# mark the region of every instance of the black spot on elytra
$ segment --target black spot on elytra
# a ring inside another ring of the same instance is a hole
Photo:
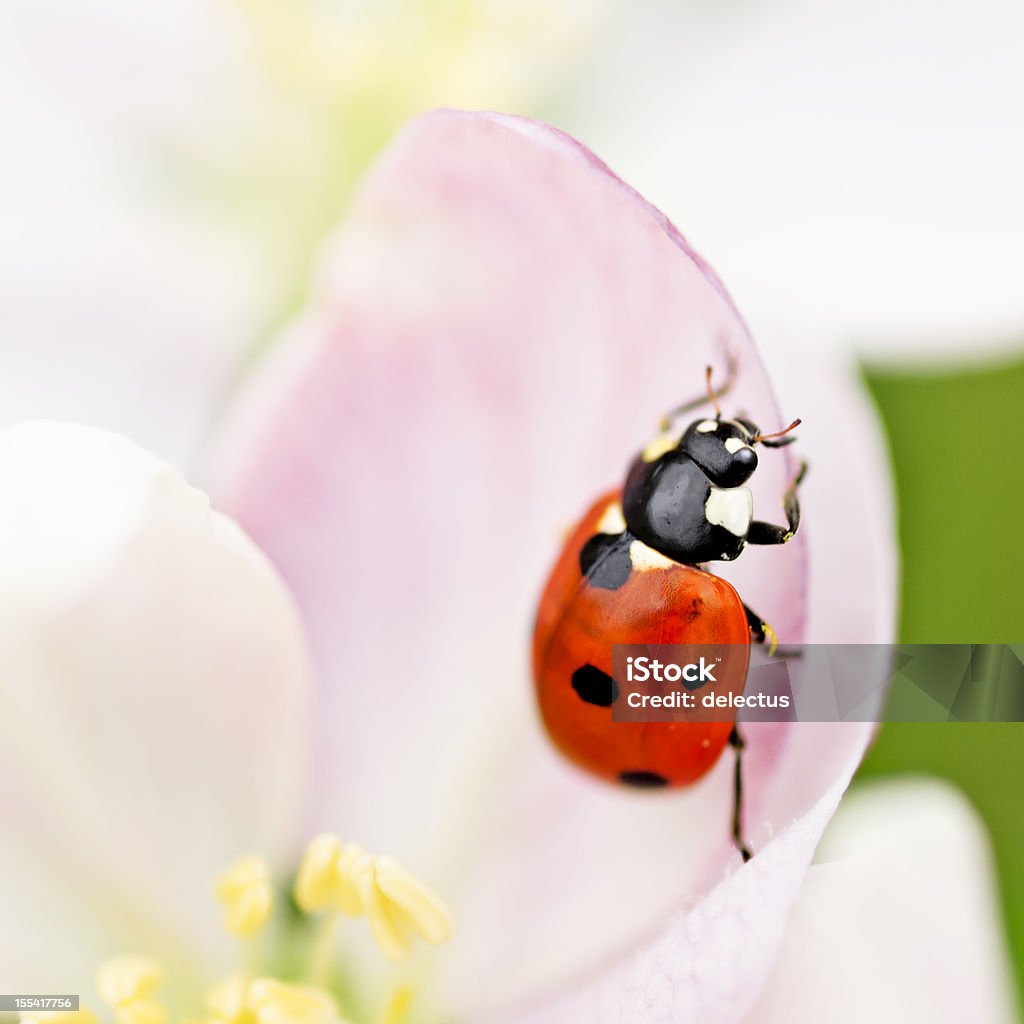
[[[586,542],[580,552],[579,560],[581,572],[588,580],[592,586],[604,589],[615,590],[621,587],[629,578],[632,568],[629,549],[633,538],[629,531],[618,534],[596,534]]]
[[[617,689],[614,679],[602,670],[588,663],[574,671],[572,677],[572,687],[583,701],[600,707],[610,707],[617,696]]]
[[[622,783],[639,788],[659,788],[668,785],[667,779],[658,773],[646,771],[624,771],[619,774],[619,779]]]

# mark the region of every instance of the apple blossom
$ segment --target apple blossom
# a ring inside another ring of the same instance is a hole
[[[238,519],[245,534],[167,466],[124,440],[94,429],[35,422],[0,432],[0,465],[10,498],[0,508],[0,731],[0,788],[5,826],[0,839],[0,984],[77,986],[130,1024],[206,1014],[219,1024],[400,1020],[733,1022],[755,1012],[772,979],[814,852],[870,737],[870,725],[762,725],[749,733],[751,863],[741,866],[728,841],[728,764],[689,792],[644,797],[601,786],[559,761],[541,739],[531,708],[524,657],[532,605],[559,532],[708,362],[733,356],[740,371],[735,398],[763,423],[783,423],[768,380],[777,379],[808,425],[801,442],[814,467],[805,498],[807,528],[791,546],[737,562],[735,579],[789,640],[883,641],[891,635],[895,576],[886,470],[871,417],[848,375],[813,348],[765,367],[723,287],[665,219],[574,141],[537,123],[492,115],[437,113],[413,123],[375,167],[325,256],[309,303],[230,409],[208,474],[216,504]],[[784,451],[759,482],[758,502],[776,501],[789,469]],[[980,972],[977,983],[1001,1007],[1000,979]],[[970,918],[982,933],[992,920],[984,908]]]
[[[416,862],[452,899],[458,925],[444,983],[466,1015],[585,975],[588,962],[608,963],[642,937],[692,972],[697,914],[665,917],[665,907],[695,902],[733,865],[726,837],[728,766],[692,794],[652,801],[602,790],[560,763],[538,741],[526,678],[525,643],[534,600],[562,527],[611,479],[663,411],[729,351],[741,366],[735,400],[759,422],[785,424],[745,328],[719,283],[664,219],[572,140],[538,123],[490,115],[439,113],[415,122],[379,161],[325,254],[312,300],[254,377],[226,425],[212,472],[216,494],[277,563],[300,603],[310,631],[326,722],[347,724],[346,741],[322,738],[318,752],[328,819],[342,807],[356,834],[383,849],[420,849],[426,837],[465,834],[476,850],[518,850],[530,868],[502,853],[482,879],[454,877],[445,844],[431,840]],[[807,531],[788,548],[737,561],[733,578],[787,640],[880,641],[892,636],[894,578],[885,471],[874,425],[847,377],[813,351],[776,367],[808,429]],[[779,836],[757,859],[758,882],[739,872],[716,893],[719,902],[784,912],[790,890],[867,742],[869,727],[765,727],[749,742],[755,847]],[[715,931],[700,954],[716,967],[683,992],[670,1012],[716,1014],[743,1001],[763,980],[778,933],[768,926]],[[494,945],[493,922],[522,914],[544,922],[545,956],[516,956],[515,934]],[[607,975],[626,1013],[650,959],[632,956]],[[784,453],[757,484],[756,501],[777,502],[791,471]],[[521,850],[512,812],[525,815],[543,835]],[[554,869],[572,880],[557,886],[523,887],[520,876],[549,877]],[[394,645],[415,654],[416,666],[386,671]],[[385,809],[401,801],[414,776],[416,805],[397,818]],[[505,767],[524,743],[532,752],[513,774]],[[439,746],[430,721],[463,740]],[[864,543],[851,546],[845,528],[863,523]],[[472,827],[466,826],[466,793],[474,794]],[[351,781],[373,777],[372,791]]]

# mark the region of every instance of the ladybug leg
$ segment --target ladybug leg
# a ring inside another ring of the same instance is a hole
[[[768,654],[780,659],[799,658],[803,656],[802,650],[797,647],[778,647],[776,633],[772,626],[766,622],[754,611],[744,603],[743,606],[745,611],[753,642],[763,646],[767,642],[769,646]]]
[[[774,629],[749,607],[744,603],[744,607],[753,642],[760,644],[769,643],[769,655],[773,655],[777,648],[777,636]]]
[[[797,491],[807,472],[807,462],[802,462],[797,474],[785,491],[783,502],[787,523],[786,527],[756,520],[751,523],[747,536],[747,541],[752,544],[765,545],[774,545],[787,543],[796,534],[800,521],[800,509]]]
[[[734,725],[729,738],[729,742],[735,753],[734,782],[734,794],[732,824],[732,839],[744,863],[751,859],[752,853],[743,838],[742,815],[743,794],[742,755],[745,744],[737,726]]]
[[[710,402],[715,408],[716,415],[720,415],[718,400],[728,394],[735,381],[737,366],[732,354],[727,351],[725,355],[726,365],[726,379],[716,390],[711,384],[712,366],[706,366],[706,390],[698,396],[675,407],[668,412],[661,418],[659,426],[662,431],[667,431],[674,420],[683,414]]]

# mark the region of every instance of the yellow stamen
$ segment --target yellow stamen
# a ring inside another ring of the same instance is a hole
[[[365,914],[379,947],[391,958],[400,959],[408,953],[417,934],[433,944],[445,941],[451,933],[451,920],[447,907],[432,891],[408,872],[393,858],[385,856],[374,858],[355,844],[344,844],[334,835],[320,835],[308,846],[295,883],[295,899],[300,908],[308,912],[327,910],[353,915]],[[313,977],[319,980],[324,977],[325,959],[333,943],[333,923],[328,922],[317,944],[316,967]]]
[[[367,918],[376,943],[385,955],[394,960],[403,959],[410,952],[412,936],[400,916],[392,912],[392,907],[371,878],[365,881],[361,893]]]
[[[250,981],[244,974],[236,973],[225,978],[209,991],[206,998],[206,1006],[215,1021],[219,1024],[246,1024],[254,1019],[249,1003],[249,987]]]
[[[393,959],[403,959],[408,953],[417,934],[432,944],[446,941],[451,932],[451,920],[447,907],[431,890],[409,873],[394,859],[386,856],[375,859],[373,875],[360,878],[360,892],[367,917],[378,945],[385,954]]]
[[[317,837],[309,845],[303,858],[296,880],[294,892],[296,902],[301,909],[308,913],[324,910],[334,910],[354,917],[363,911],[355,879],[372,868],[372,861],[369,855],[356,844],[343,844],[336,836],[325,834]]]
[[[335,897],[335,908],[353,917],[363,912],[360,896],[362,880],[373,875],[373,857],[357,845],[348,842],[343,848],[337,862],[338,878]]]
[[[381,1019],[381,1024],[404,1024],[408,1017],[412,999],[412,989],[406,985],[402,985],[395,990],[385,1009],[384,1013]]]
[[[450,938],[452,928],[451,915],[446,905],[438,896],[391,857],[379,856],[375,864],[375,879],[377,887],[390,904],[393,910],[402,916],[411,928],[431,944],[442,944]]]
[[[766,622],[762,622],[762,628],[769,642],[769,656],[774,655],[778,645],[777,634],[772,626]]]
[[[270,917],[273,904],[273,894],[269,870],[265,861],[257,857],[246,857],[229,866],[217,879],[215,887],[216,895],[224,910],[224,927],[230,934],[242,937],[249,937],[260,931]]]
[[[307,913],[327,911],[314,946],[308,977],[317,984],[327,981],[334,949],[339,915],[357,916],[363,912],[363,903],[360,894],[360,879],[372,875],[373,861],[370,855],[355,843],[343,844],[336,836],[324,834],[315,838],[309,845],[303,857],[295,883],[294,894],[297,905]]]
[[[158,989],[163,980],[163,972],[159,964],[150,958],[139,956],[120,956],[108,960],[101,966],[97,976],[97,987],[100,997],[109,1004],[116,1007],[125,1003],[148,997]]]
[[[308,980],[317,985],[322,985],[328,981],[335,947],[340,915],[338,911],[330,911],[325,916],[321,924],[311,953]]]
[[[449,910],[435,893],[389,856],[374,857],[358,846],[324,834],[309,844],[295,881],[295,900],[303,911],[323,913],[321,932],[311,952],[310,984],[298,985],[243,969],[224,978],[207,992],[204,1015],[189,1024],[346,1024],[328,991],[336,931],[342,915],[365,915],[380,949],[395,960],[406,956],[418,937],[435,944],[445,941],[452,931]],[[119,956],[102,963],[95,982],[101,998],[112,1007],[114,1024],[166,1024],[166,1010],[154,997],[163,982],[163,970],[155,960],[141,956]],[[267,923],[273,902],[269,870],[263,860],[249,856],[230,866],[216,881],[216,894],[224,909],[227,931],[247,937]],[[382,1024],[404,1024],[408,1017],[413,993],[403,985],[395,990],[386,1006]],[[90,1012],[24,1016],[25,1024],[97,1024]],[[290,978],[297,965],[287,953],[281,960]],[[276,930],[272,937],[290,939],[290,929]],[[274,955],[268,942],[265,954]]]
[[[163,981],[163,969],[152,959],[139,956],[123,956],[110,959],[100,967],[96,984],[100,997],[113,1008],[116,1024],[164,1024],[167,1014],[162,1006],[150,998]]]
[[[330,906],[335,876],[337,858],[341,847],[340,840],[330,835],[320,835],[310,842],[301,862],[294,886],[294,897],[298,906],[307,913],[315,912]]]
[[[249,987],[249,1002],[259,1024],[341,1024],[341,1018],[334,1002],[328,994],[320,989],[290,985],[273,979],[261,978],[252,982]]]

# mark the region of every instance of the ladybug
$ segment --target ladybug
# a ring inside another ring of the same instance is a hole
[[[633,460],[622,487],[600,495],[571,532],[551,572],[539,603],[533,638],[533,671],[542,722],[555,746],[577,766],[608,781],[632,787],[678,787],[692,784],[708,773],[728,745],[736,752],[732,838],[744,861],[752,856],[742,837],[742,739],[734,719],[721,721],[614,721],[611,712],[617,689],[612,673],[613,644],[733,644],[768,643],[773,654],[777,641],[771,626],[747,606],[731,584],[708,570],[706,563],[736,559],[748,544],[785,545],[799,529],[800,513],[797,490],[807,469],[804,463],[784,494],[785,527],[754,519],[752,493],[745,485],[758,465],[757,445],[775,449],[793,442],[798,419],[778,433],[764,434],[747,418],[724,419],[718,401],[729,391],[734,373],[731,366],[724,386],[712,389],[712,368],[707,368],[705,394],[672,410],[662,421],[661,431]],[[683,430],[672,430],[676,418],[709,402],[715,415],[694,420]]]

